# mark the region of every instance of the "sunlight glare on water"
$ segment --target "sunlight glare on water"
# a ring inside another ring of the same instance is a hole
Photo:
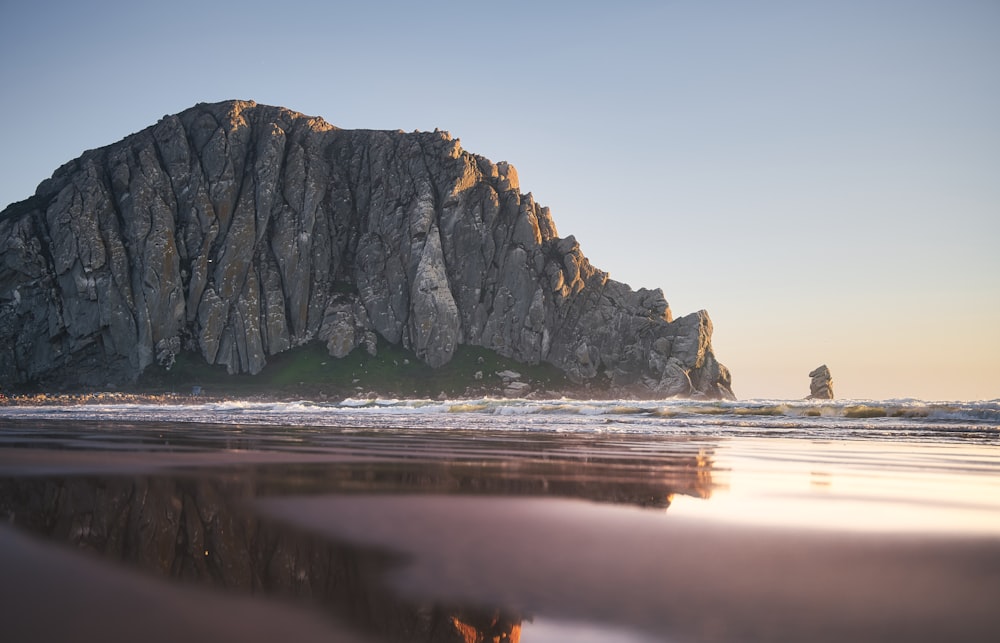
[[[647,635],[627,629],[592,623],[537,618],[521,623],[521,643],[563,643],[570,641],[577,643],[671,643],[672,639],[654,638]]]
[[[709,502],[679,496],[671,508],[672,516],[687,516],[746,524],[848,531],[1000,535],[1000,455],[994,446],[853,441],[839,442],[772,438],[723,441],[714,456],[716,487]]]

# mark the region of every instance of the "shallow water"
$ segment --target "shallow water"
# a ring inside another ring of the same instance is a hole
[[[858,439],[904,437],[937,441],[981,441],[997,444],[1000,439],[1000,400],[972,402],[927,402],[909,399],[880,401],[866,400],[809,401],[791,400],[698,401],[684,400],[640,401],[616,400],[532,400],[487,398],[478,400],[437,400],[350,399],[337,403],[299,402],[250,402],[240,401],[184,404],[107,404],[0,407],[0,419],[62,419],[124,422],[219,423],[229,426],[321,427],[378,429],[405,428],[438,430],[471,428],[518,432],[623,433],[714,437],[759,435],[768,438],[784,433],[797,438]]]
[[[1000,403],[848,402],[780,402],[366,401],[332,405],[306,403],[0,407],[0,561],[0,619],[16,640],[97,639],[273,640],[276,632],[302,640],[411,641],[599,641],[1000,640],[995,608],[1000,582]],[[40,616],[54,607],[63,619]]]

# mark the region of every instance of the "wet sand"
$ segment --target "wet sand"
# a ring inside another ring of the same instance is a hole
[[[33,538],[14,528],[2,525],[0,532],[0,609],[4,641],[16,642],[72,640],[79,641],[174,643],[178,641],[326,641],[361,642],[366,640],[345,626],[312,611],[291,605],[167,583],[102,559],[92,553],[82,553]]]
[[[850,534],[723,525],[714,521],[673,519],[638,509],[568,500],[396,495],[392,496],[287,498],[261,501],[265,513],[338,539],[378,546],[402,554],[409,564],[391,574],[391,585],[414,600],[505,605],[515,611],[565,621],[596,621],[680,640],[886,641],[989,640],[997,631],[996,601],[1000,578],[1000,548],[996,541],[927,537]]]
[[[345,434],[316,449],[226,449],[210,440],[155,448],[138,439],[88,445],[70,427],[49,427],[43,437],[0,448],[0,590],[0,615],[6,640],[234,640],[439,641],[512,640],[537,643],[565,640],[668,641],[999,641],[1000,533],[988,521],[994,507],[985,500],[952,497],[956,506],[943,506],[950,489],[917,508],[928,529],[902,523],[895,529],[776,515],[808,506],[831,516],[849,516],[876,502],[884,509],[916,503],[901,487],[940,450],[879,448],[880,459],[866,468],[856,463],[872,459],[872,446],[580,436]],[[957,491],[996,483],[991,449],[956,458],[954,470],[924,472],[921,479]],[[960,509],[986,527],[970,530],[954,519]],[[963,471],[965,460],[990,464],[977,474]],[[756,496],[737,493],[747,481],[761,485]]]

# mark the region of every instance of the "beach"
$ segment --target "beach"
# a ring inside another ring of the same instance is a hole
[[[278,404],[57,406],[3,409],[0,421],[0,605],[6,640],[194,640],[483,641],[933,641],[993,641],[1000,636],[995,607],[1000,581],[1000,451],[992,406],[948,410],[906,402],[847,417],[839,410],[859,406],[679,403],[646,405],[562,401],[521,403],[497,401],[344,405]]]

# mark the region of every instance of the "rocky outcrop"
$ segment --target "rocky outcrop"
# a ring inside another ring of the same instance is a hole
[[[810,394],[806,399],[834,399],[832,376],[828,367],[825,364],[818,367],[808,374],[811,379],[810,386]]]
[[[703,311],[674,320],[661,290],[632,290],[591,265],[572,236],[560,238],[548,210],[520,191],[515,168],[468,153],[447,132],[340,130],[322,121],[280,108],[235,101],[198,105],[112,145],[89,152],[62,167],[29,198],[0,212],[0,381],[48,386],[98,386],[131,381],[153,363],[169,365],[179,352],[192,351],[234,373],[259,373],[270,356],[311,341],[322,341],[336,358],[363,346],[374,351],[377,337],[403,345],[433,367],[447,363],[461,343],[482,346],[525,363],[550,362],[576,381],[640,395],[732,397],[729,373],[712,354],[710,317]]]

